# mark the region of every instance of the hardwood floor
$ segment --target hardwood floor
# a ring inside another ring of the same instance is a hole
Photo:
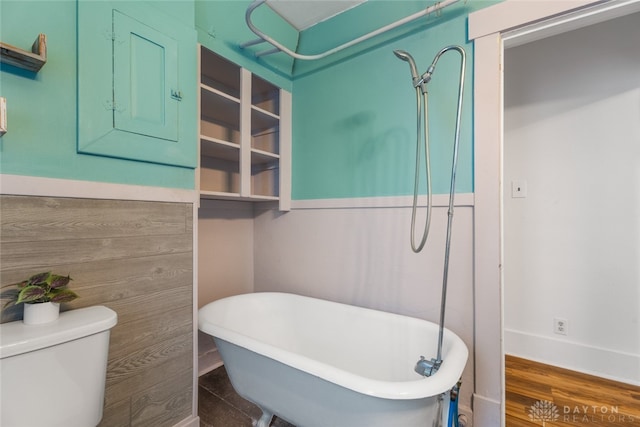
[[[560,426],[636,427],[640,425],[640,387],[600,378],[507,355],[505,363],[506,387],[506,427]]]

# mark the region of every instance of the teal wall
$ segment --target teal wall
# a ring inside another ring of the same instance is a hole
[[[0,39],[4,42],[23,48],[29,48],[39,33],[46,33],[48,41],[48,61],[37,74],[4,64],[0,68],[0,95],[7,99],[8,113],[8,133],[0,138],[0,171],[4,174],[10,174],[180,188],[194,188],[194,169],[78,154],[76,150],[77,115],[76,110],[76,1],[12,1],[3,0],[0,4]],[[179,1],[165,1],[149,6],[150,13],[168,13],[180,22],[193,28],[194,5],[191,0]]]
[[[461,44],[467,51],[467,73],[456,192],[473,192],[472,95],[472,44],[467,42],[467,17],[470,12],[493,4],[497,1],[461,2],[427,18],[421,19],[322,60],[314,61],[293,60],[281,53],[255,59],[253,52],[269,48],[266,44],[242,50],[237,45],[257,37],[244,25],[244,14],[250,0],[234,1],[196,1],[196,26],[200,43],[293,93],[293,126],[292,199],[307,199],[412,195],[416,130],[415,95],[410,82],[409,66],[392,55],[392,49],[400,48],[411,52],[423,73],[439,49],[450,44]],[[299,35],[276,17],[268,7],[262,6],[254,12],[254,23],[269,35],[291,48],[305,54],[319,53],[421,10],[432,2],[421,0],[370,0],[364,4],[304,31]],[[452,157],[459,60],[456,54],[450,53],[442,57],[430,89],[430,109],[433,192],[448,194]]]
[[[456,192],[461,193],[473,192],[472,83],[473,45],[467,41],[467,21],[468,13],[496,2],[461,2],[445,10],[440,16],[430,18],[422,28],[409,27],[409,33],[388,35],[389,40],[378,46],[371,46],[317,70],[303,70],[303,64],[296,69],[304,74],[294,80],[292,198],[297,199],[313,199],[410,195],[413,191],[416,129],[415,92],[412,87],[408,64],[392,55],[394,49],[404,49],[414,56],[420,73],[424,73],[439,50],[446,45],[457,44],[463,46],[467,53],[466,77]],[[456,53],[447,53],[440,59],[429,87],[429,103],[433,194],[447,194],[449,190],[454,135],[459,57]],[[390,13],[389,5],[414,2],[375,1],[367,5],[372,22],[380,19],[378,14]],[[340,21],[333,28],[326,23],[324,30],[327,34],[340,32]],[[360,16],[359,21],[368,21],[367,16]]]
[[[470,12],[497,3],[493,1],[460,2],[440,14],[402,28],[324,60],[311,62],[294,61],[282,53],[256,60],[251,51],[239,49],[237,44],[256,38],[244,24],[244,13],[251,0],[176,0],[153,2],[150,13],[166,13],[188,26],[195,26],[200,43],[277,85],[293,92],[293,145],[292,198],[303,199],[405,195],[412,193],[415,152],[415,95],[411,86],[408,65],[394,57],[392,50],[397,48],[409,51],[416,59],[420,72],[424,72],[439,49],[448,44],[459,44],[466,48],[468,58],[457,192],[473,192],[472,87],[472,44],[467,42],[467,17]],[[0,69],[0,95],[7,98],[9,132],[0,139],[0,169],[1,173],[194,189],[194,171],[190,169],[80,154],[76,153],[76,1],[21,1],[3,0],[0,4],[0,40],[21,47],[29,47],[39,32],[47,33],[49,60],[38,74],[3,65]],[[315,53],[420,10],[426,2],[414,0],[370,0],[367,4],[303,32],[300,36],[267,9],[255,13],[255,24],[286,44],[305,53]],[[448,193],[454,127],[458,57],[448,53],[441,60],[429,89],[434,193]]]

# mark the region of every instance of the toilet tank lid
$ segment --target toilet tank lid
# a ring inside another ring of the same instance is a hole
[[[117,315],[115,311],[103,306],[94,306],[62,312],[58,319],[50,323],[39,325],[26,325],[21,321],[17,321],[6,323],[0,325],[0,359],[17,355],[24,353],[41,349],[105,331],[113,327],[117,322]]]

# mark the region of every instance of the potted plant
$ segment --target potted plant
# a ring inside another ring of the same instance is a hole
[[[48,272],[44,272],[32,276],[26,280],[10,285],[17,288],[17,292],[12,300],[7,305],[24,303],[24,309],[23,322],[26,324],[37,324],[46,323],[57,319],[59,312],[59,305],[63,302],[69,302],[79,297],[76,293],[66,288],[69,282],[72,280],[70,276],[62,276]]]

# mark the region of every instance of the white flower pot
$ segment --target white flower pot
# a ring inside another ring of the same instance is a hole
[[[29,325],[34,325],[43,324],[55,321],[59,317],[60,303],[46,302],[44,303],[24,303],[23,323]]]

